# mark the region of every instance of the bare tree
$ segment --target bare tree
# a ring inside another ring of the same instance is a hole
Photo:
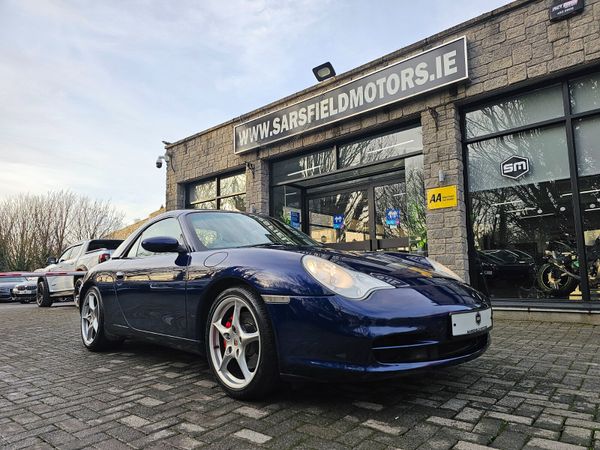
[[[78,195],[69,191],[54,191],[44,195],[24,194],[0,201],[0,271],[11,270],[31,270],[45,266],[47,256],[58,256],[65,247],[79,240],[101,238],[122,227],[123,223],[123,213],[119,212],[107,201],[93,200],[86,196]]]

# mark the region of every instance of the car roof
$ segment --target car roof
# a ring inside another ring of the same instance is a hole
[[[189,209],[179,209],[175,210],[167,211],[156,216],[151,219],[143,224],[145,226],[163,219],[169,217],[178,217],[194,213],[209,213],[232,214],[239,214],[248,216],[269,217],[265,214],[255,213],[251,213],[240,211],[236,211],[213,209]]]

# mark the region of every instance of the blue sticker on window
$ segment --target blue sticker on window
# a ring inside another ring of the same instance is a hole
[[[387,208],[385,214],[385,220],[387,225],[391,226],[395,226],[399,225],[400,221],[400,213],[399,209],[389,208]]]
[[[344,225],[344,214],[333,215],[333,228],[336,229],[342,229]]]
[[[297,211],[290,211],[290,225],[294,228],[299,229],[300,227],[300,213]]]

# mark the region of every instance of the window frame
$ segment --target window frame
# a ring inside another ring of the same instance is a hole
[[[339,147],[343,145],[349,144],[369,138],[376,138],[384,135],[407,130],[413,128],[423,127],[420,121],[420,115],[392,125],[388,124],[383,128],[363,132],[337,140],[333,143],[323,144],[314,147],[302,149],[302,151],[293,153],[277,158],[270,160],[270,172],[269,188],[280,186],[290,185],[294,186],[295,183],[308,181],[320,178],[326,176],[333,176],[361,168],[366,168],[385,164],[423,154],[423,150],[409,152],[403,155],[381,160],[371,162],[361,165],[351,166],[340,168],[339,161]],[[334,169],[328,172],[310,176],[308,177],[275,183],[273,181],[273,164],[286,159],[304,156],[334,148]]]
[[[243,170],[237,170],[232,172],[228,172],[214,176],[193,181],[193,182],[186,183],[185,190],[185,203],[187,208],[199,210],[203,208],[196,208],[193,206],[210,202],[215,202],[216,210],[221,210],[221,200],[247,194],[247,191],[244,185],[244,190],[228,194],[221,194],[221,183],[222,179],[238,176],[243,174],[246,178],[246,172]],[[190,201],[190,189],[195,185],[205,183],[211,181],[215,181],[216,185],[216,196],[208,198],[201,201],[193,202]]]

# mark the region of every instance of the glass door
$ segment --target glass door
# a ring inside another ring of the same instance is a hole
[[[422,155],[405,160],[405,169],[402,173],[383,184],[379,183],[373,185],[374,214],[375,218],[374,223],[373,249],[380,250],[393,250],[425,253],[427,248],[426,211],[426,206],[423,183]]]
[[[406,159],[405,167],[390,173],[313,188],[306,190],[307,199],[306,203],[308,222],[306,231],[315,240],[332,247],[347,250],[380,250],[407,251],[425,253],[427,243],[425,198],[423,184],[422,155],[412,158]]]
[[[359,189],[323,194],[308,198],[309,235],[319,242],[337,248],[351,250],[369,250],[371,246],[369,226],[369,206],[367,189]]]

